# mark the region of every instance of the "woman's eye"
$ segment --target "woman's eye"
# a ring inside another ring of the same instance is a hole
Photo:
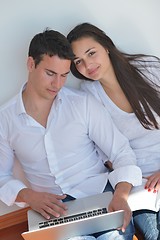
[[[90,57],[91,56],[95,54],[95,51],[91,51],[93,52],[89,52]]]
[[[82,61],[78,60],[74,62],[76,66],[77,65],[81,63],[80,62]]]

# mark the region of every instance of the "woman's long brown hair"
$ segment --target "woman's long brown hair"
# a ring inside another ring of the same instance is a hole
[[[157,121],[153,112],[160,116],[160,86],[147,77],[149,74],[156,78],[153,72],[149,72],[149,67],[156,70],[158,68],[160,68],[160,60],[158,57],[141,54],[128,54],[124,53],[117,49],[113,42],[102,30],[95,26],[89,23],[83,23],[78,25],[69,33],[67,37],[70,43],[84,37],[91,37],[100,44],[106,49],[108,49],[111,62],[116,75],[117,79],[133,110],[133,111],[144,128],[148,129],[159,128]],[[74,76],[80,79],[88,80],[93,81],[85,77],[78,72],[75,66],[74,62],[72,62],[71,67],[71,71]],[[158,81],[160,83],[160,75]]]

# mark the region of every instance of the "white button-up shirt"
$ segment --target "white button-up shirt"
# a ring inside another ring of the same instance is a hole
[[[141,171],[136,165],[136,160],[135,155],[129,146],[128,140],[120,133],[114,125],[109,115],[102,105],[91,96],[86,93],[64,87],[59,93],[52,106],[48,119],[46,129],[26,113],[22,99],[22,91],[6,104],[0,108],[0,199],[8,205],[13,204],[19,191],[26,186],[20,180],[16,179],[11,175],[15,157],[19,160],[23,168],[26,178],[29,182],[32,189],[38,191],[44,191],[52,193],[60,194],[64,193],[69,194],[77,198],[102,192],[109,178],[113,188],[118,182],[125,181],[131,183],[135,186],[141,184]],[[112,163],[115,170],[109,173],[104,165],[102,159],[96,152],[95,143],[105,153]]]

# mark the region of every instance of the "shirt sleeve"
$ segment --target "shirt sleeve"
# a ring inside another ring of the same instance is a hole
[[[26,186],[24,183],[17,179],[15,179],[12,172],[14,163],[14,154],[7,141],[4,137],[3,138],[1,133],[0,135],[0,200],[4,202],[6,205],[10,206],[14,204],[18,193],[21,189],[26,188]],[[26,204],[24,203],[17,203],[15,204],[23,208]]]
[[[131,148],[128,140],[117,128],[112,120],[110,115],[105,107],[100,103],[92,96],[88,93],[87,123],[88,121],[89,136],[97,145],[108,157],[112,164],[113,170],[109,175],[109,180],[113,188],[114,188],[117,183],[122,182],[126,182],[130,183],[134,186],[140,185],[142,181],[142,174],[140,168],[136,165],[137,163],[135,154]]]
[[[142,175],[141,171],[139,167],[135,165],[130,165],[122,167],[115,169],[109,174],[108,179],[111,184],[113,188],[114,189],[117,183],[118,184],[120,182],[127,182],[135,186],[141,185],[142,181]]]

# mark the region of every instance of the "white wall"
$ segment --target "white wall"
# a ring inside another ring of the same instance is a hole
[[[0,71],[0,105],[14,95],[18,90],[22,83],[27,79],[26,66],[26,60],[29,42],[34,35],[48,27],[58,30],[65,34],[67,34],[70,29],[77,24],[84,21],[88,21],[104,29],[106,32],[121,49],[132,53],[139,52],[153,54],[160,56],[160,32],[158,24],[160,21],[160,0],[82,0],[78,1],[74,0],[46,0],[42,1],[36,0],[25,0],[27,1],[17,0],[12,1],[8,0],[1,0],[0,7],[0,28],[1,32],[0,37],[0,54],[1,58]],[[67,81],[69,85],[77,86],[77,80],[72,81]]]
[[[76,24],[86,21],[95,24],[107,33],[121,50],[132,53],[144,53],[156,55],[160,57],[160,32],[159,28],[160,16],[160,0],[82,0],[78,1],[74,0],[25,0],[27,1],[17,0],[12,1],[8,0],[1,0],[0,5],[0,28],[1,32],[0,37],[0,55],[1,59],[0,66],[0,105],[2,104],[15,94],[17,93],[23,82],[27,80],[26,62],[28,50],[28,46],[31,39],[35,34],[42,31],[47,27],[60,31],[66,35]],[[74,78],[70,75],[67,82],[68,86],[78,87],[79,81]],[[14,210],[11,208],[6,208],[6,212]],[[18,172],[20,168],[16,167],[16,171]],[[3,213],[0,209],[0,215]]]

